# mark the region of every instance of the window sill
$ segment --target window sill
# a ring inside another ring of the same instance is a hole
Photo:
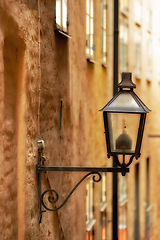
[[[147,76],[149,77],[146,77],[147,82],[151,83],[152,81],[151,77]]]
[[[105,69],[107,69],[107,67],[106,63],[101,63],[102,67]]]
[[[91,221],[90,219],[86,225],[86,231],[90,231],[94,225],[96,221],[95,219],[91,219]]]
[[[135,79],[136,79],[140,80],[141,78],[141,74],[136,73],[138,74],[136,74],[135,72]]]
[[[141,17],[139,18],[140,17],[135,17],[134,20],[136,25],[141,26],[142,24],[142,18]]]
[[[62,36],[66,38],[70,38],[71,40],[71,36],[67,33],[57,28],[55,28],[55,32]]]
[[[141,22],[135,21],[135,25],[140,28],[141,26]]]
[[[153,207],[154,206],[150,205],[146,208],[146,212],[150,212],[152,209]]]
[[[87,57],[87,62],[94,64],[97,64],[97,62],[91,58]]]
[[[103,212],[107,207],[107,203],[106,202],[102,202],[100,206],[100,211]]]
[[[126,203],[127,205],[128,199],[126,198],[125,198],[121,200],[120,198],[120,205],[121,207],[125,205]]]
[[[128,11],[122,10],[121,10],[120,9],[121,14],[125,17],[128,18],[128,14],[129,16]]]

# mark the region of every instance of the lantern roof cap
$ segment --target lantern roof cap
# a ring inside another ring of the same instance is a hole
[[[136,88],[136,86],[132,81],[132,73],[130,72],[123,72],[122,75],[122,80],[118,85],[119,88],[132,88],[130,89]]]
[[[118,84],[119,89],[120,88],[119,92],[115,94],[113,98],[99,111],[107,112],[122,113],[136,113],[134,114],[149,113],[150,111],[150,110],[141,100],[135,93],[133,90],[136,86],[132,81],[131,78],[132,73],[122,73],[122,82]],[[122,88],[131,88],[129,89],[125,89],[125,90]]]

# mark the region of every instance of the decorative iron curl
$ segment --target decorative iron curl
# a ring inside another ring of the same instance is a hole
[[[126,169],[132,162],[134,157],[137,157],[133,154],[130,158],[131,159],[127,162],[129,163],[125,163],[125,156],[124,154],[123,158],[124,156],[123,163],[120,162],[117,155],[113,155],[115,159],[117,164],[122,170],[121,174],[122,172],[122,176],[125,176],[126,174]]]
[[[89,176],[93,174],[94,175],[92,179],[93,179],[94,182],[100,182],[102,178],[101,174],[98,172],[91,172],[87,174],[76,184],[76,185],[69,194],[64,201],[60,206],[52,209],[52,208],[47,207],[45,203],[44,202],[44,197],[46,194],[46,193],[50,192],[54,194],[56,196],[51,197],[50,195],[48,198],[48,202],[53,203],[51,204],[55,204],[57,203],[59,199],[59,195],[58,194],[54,189],[50,189],[43,192],[41,196],[41,202],[44,208],[50,211],[56,211],[62,208],[71,196],[73,193],[78,187],[81,183],[82,182]],[[96,179],[95,175],[98,175],[98,178]]]
[[[135,156],[136,155],[132,155],[130,158],[129,162],[127,163],[123,162],[125,163],[120,163],[120,162],[117,155],[113,155],[115,158],[116,162],[119,167],[124,167],[122,168],[126,167],[126,168],[132,163],[133,159]]]
[[[136,155],[132,155],[130,158],[129,162],[126,164],[126,168],[127,167],[132,163],[133,159],[135,156]]]

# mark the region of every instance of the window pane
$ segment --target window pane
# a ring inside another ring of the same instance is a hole
[[[120,7],[121,11],[126,12],[128,12],[128,0],[121,0],[120,3]]]
[[[107,18],[107,13],[106,9],[103,9],[103,28],[106,29],[107,21],[106,22]]]
[[[127,71],[128,65],[128,19],[122,16],[121,15],[120,24],[120,70],[121,72],[126,71]]]
[[[87,0],[86,1],[86,13],[89,14],[90,12],[90,7],[89,9],[90,4],[88,3],[91,1]]]
[[[86,222],[90,221],[89,220],[89,184],[87,184],[86,187],[87,194],[86,197]]]
[[[87,14],[86,19],[86,34],[88,35],[90,33],[89,24],[89,16]]]
[[[90,35],[90,55],[93,56],[94,52],[94,36],[92,35]]]
[[[105,0],[101,0],[101,16],[102,14],[101,21],[101,59],[102,63],[106,63],[107,47],[107,31],[106,33],[107,29],[107,7],[106,2]]]
[[[93,217],[93,183],[91,179],[90,181],[90,219],[94,218]]]
[[[142,19],[141,12],[142,12],[141,7],[141,3],[142,5],[141,0],[136,0],[135,3],[134,10],[135,20],[136,22],[141,23],[141,17]]]
[[[94,9],[93,0],[90,0],[91,5],[90,8],[90,14],[92,18],[94,14]]]
[[[151,80],[152,70],[152,50],[151,46],[152,46],[151,42],[151,38],[150,34],[148,34],[147,39],[147,59],[146,60],[147,64],[146,69],[147,67],[147,77],[150,81]]]
[[[152,13],[149,5],[147,9],[145,12],[145,16],[147,29],[149,31],[151,31],[151,25]]]
[[[106,53],[106,42],[107,40],[106,35],[106,31],[104,31],[103,34],[103,53]]]
[[[94,0],[86,0],[86,53],[88,56],[89,57],[93,57],[94,53],[94,17],[93,19],[94,11]]]
[[[141,71],[141,28],[137,26],[135,28],[135,71],[136,77],[140,77]]]
[[[94,24],[93,19],[90,19],[90,34],[93,34],[94,32]]]
[[[61,25],[61,0],[56,0],[56,23],[59,25]]]
[[[63,2],[63,9],[62,14],[63,14],[62,18],[63,22],[63,26],[66,30],[67,28],[67,0],[62,0]]]

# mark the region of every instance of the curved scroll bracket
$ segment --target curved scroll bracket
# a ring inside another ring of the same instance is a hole
[[[96,182],[100,182],[102,177],[101,178],[101,173],[104,172],[121,172],[123,176],[124,175],[128,172],[129,172],[129,168],[127,167],[131,164],[121,164],[120,163],[117,156],[117,161],[119,162],[118,167],[108,168],[102,167],[104,168],[90,167],[57,167],[53,166],[53,167],[48,166],[44,166],[45,158],[46,157],[42,156],[42,151],[38,151],[38,162],[36,166],[36,171],[38,178],[38,195],[39,215],[39,223],[41,223],[42,217],[42,213],[47,211],[45,210],[52,211],[56,211],[62,208],[66,203],[74,192],[78,187],[88,176],[93,175],[93,181]],[[53,189],[49,189],[45,190],[42,194],[42,189],[41,185],[42,185],[41,173],[44,172],[48,172],[46,171],[51,171],[55,172],[59,171],[60,172],[87,172],[84,176],[76,185],[71,191],[63,202],[57,207],[56,206],[57,201],[58,203],[59,198],[59,194]],[[47,196],[47,193],[53,193],[48,196],[48,201],[47,203],[49,203],[53,204],[53,208],[48,207],[46,203],[45,199],[46,199],[45,196]],[[133,159],[134,158],[130,158],[130,163]]]
[[[41,200],[43,207],[47,210],[52,211],[56,211],[62,208],[69,199],[73,193],[84,180],[89,176],[93,174],[94,176],[93,175],[93,180],[94,182],[98,182],[101,181],[102,177],[100,173],[98,172],[91,172],[87,174],[86,174],[76,185],[69,194],[60,206],[55,208],[51,208],[47,207],[47,206],[44,201],[44,197],[48,192],[53,193],[54,196],[51,197],[50,195],[48,198],[48,202],[53,203],[51,204],[55,204],[57,203],[59,199],[59,195],[58,194],[55,190],[51,189],[47,190],[42,193],[42,197]],[[98,175],[98,178],[96,179],[95,175]]]

